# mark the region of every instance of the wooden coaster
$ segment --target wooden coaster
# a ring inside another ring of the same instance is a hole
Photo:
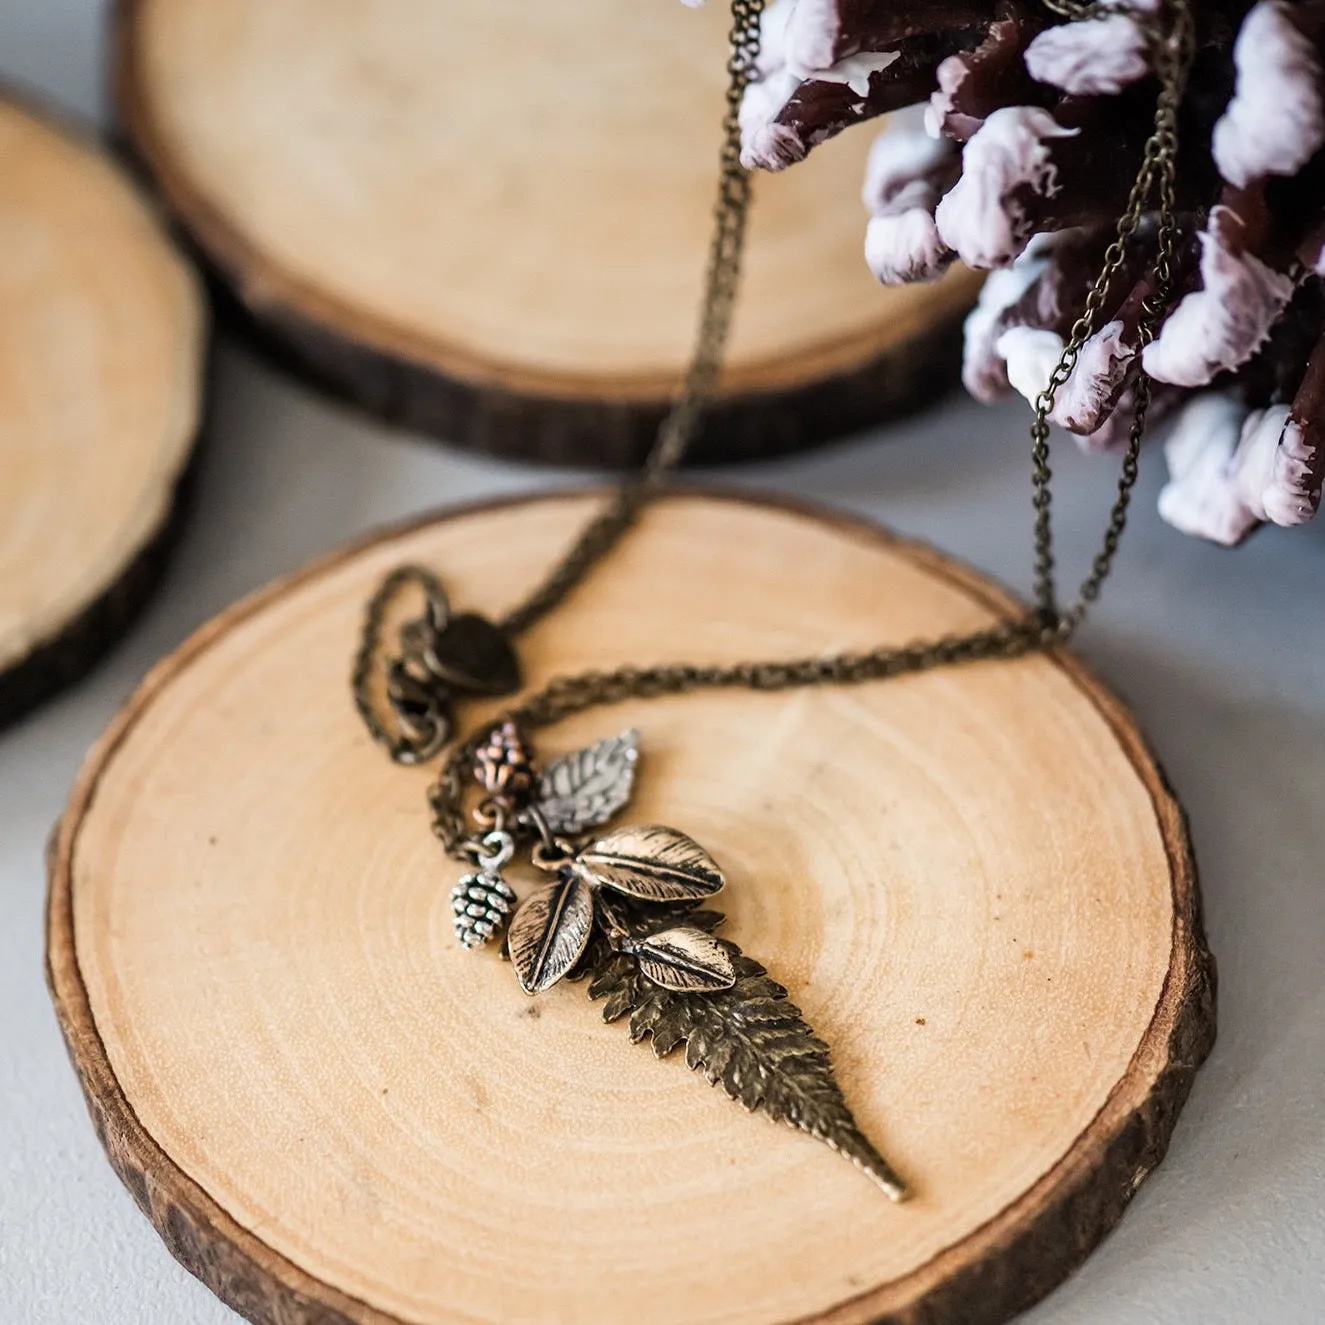
[[[633,465],[642,458],[693,347],[716,183],[728,18],[720,4],[695,13],[673,1],[377,0],[329,5],[322,0],[127,0],[119,6],[115,97],[122,123],[169,205],[246,308],[290,360],[379,416],[490,452],[541,461]],[[960,272],[936,287],[880,289],[863,262],[862,172],[871,132],[827,144],[785,176],[757,178],[748,261],[721,402],[694,454],[705,460],[753,458],[820,441],[927,402],[957,378],[960,317],[973,298],[976,278]]]
[[[130,182],[99,148],[11,100],[0,98],[0,727],[84,673],[128,624],[155,585],[177,528],[179,489],[197,429],[206,325],[205,305],[198,283]]]
[[[441,568],[457,605],[501,609],[520,597],[602,498],[558,496],[466,510],[386,533],[280,583],[224,613],[155,670],[87,760],[52,848],[48,973],[61,1023],[109,1157],[177,1258],[251,1321],[286,1324],[508,1322],[654,1325],[1002,1321],[1056,1285],[1097,1243],[1164,1152],[1179,1109],[1214,1036],[1213,974],[1183,815],[1125,710],[1066,653],[977,665],[849,689],[692,695],[597,710],[541,734],[549,754],[637,724],[644,753],[632,817],[684,825],[725,864],[729,936],[766,962],[831,1046],[839,1078],[860,1122],[916,1188],[901,1207],[825,1146],[738,1107],[675,1059],[658,1060],[569,984],[529,1000],[495,952],[464,952],[452,936],[448,892],[458,872],[429,833],[426,770],[392,766],[361,730],[346,684],[362,603],[382,574],[406,559]],[[631,661],[729,661],[847,649],[984,626],[1014,605],[978,575],[866,524],[798,507],[700,493],[665,499],[567,606],[524,641],[532,678]]]

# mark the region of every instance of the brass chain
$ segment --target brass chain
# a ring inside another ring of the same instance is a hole
[[[634,523],[642,507],[681,460],[694,439],[720,373],[739,282],[751,192],[751,175],[741,164],[740,108],[745,91],[753,76],[760,45],[760,22],[766,0],[732,0],[727,67],[728,79],[719,164],[719,181],[696,343],[678,399],[659,428],[658,435],[640,473],[621,486],[610,505],[587,525],[567,553],[532,594],[498,623],[509,635],[518,635],[561,604]]]
[[[520,635],[559,606],[617,544],[691,445],[720,374],[739,282],[751,191],[751,175],[741,164],[740,109],[745,92],[755,72],[765,0],[732,0],[719,178],[696,343],[677,400],[665,418],[641,471],[622,484],[606,508],[586,525],[566,553],[528,597],[496,623],[509,638]],[[426,619],[445,619],[449,607],[438,578],[424,567],[402,566],[385,578],[367,606],[351,680],[356,707],[371,736],[396,763],[424,763],[439,752],[451,733],[444,697],[437,693],[418,657],[407,652],[387,662],[387,700],[394,721],[387,723],[377,710],[373,683],[387,614],[402,590],[412,586],[423,593]]]
[[[1194,46],[1191,0],[1166,0],[1157,15],[1134,14],[1145,31],[1160,89],[1141,165],[1100,272],[1047,384],[1035,403],[1031,437],[1034,526],[1035,609],[1025,617],[971,633],[854,653],[709,666],[682,663],[587,672],[553,680],[497,718],[535,730],[591,708],[705,689],[779,690],[812,686],[857,684],[982,660],[1014,658],[1070,640],[1099,596],[1123,536],[1150,399],[1149,379],[1141,372],[1134,387],[1134,412],[1115,497],[1100,549],[1071,606],[1061,611],[1057,601],[1051,510],[1050,423],[1056,392],[1068,381],[1151,200],[1158,216],[1152,293],[1142,306],[1139,345],[1153,341],[1171,288],[1176,241],[1175,190],[1178,120]],[[740,164],[739,106],[757,60],[763,0],[733,0],[728,92],[719,191],[697,347],[678,402],[666,419],[641,474],[623,486],[606,511],[592,521],[540,586],[499,624],[510,634],[519,633],[559,605],[626,532],[666,475],[679,463],[694,435],[719,373],[738,279],[750,190],[749,175]],[[490,724],[452,747],[429,794],[434,831],[448,853],[464,861],[474,855],[464,816],[464,798],[475,753],[494,726]],[[425,585],[431,573],[406,566],[387,579],[370,605],[354,676],[355,699],[373,734],[402,762],[417,762],[417,751],[399,750],[373,710],[368,682],[388,599],[411,576]],[[1042,0],[1050,10],[1074,21],[1117,15],[1117,4]]]
[[[1035,513],[1034,596],[1040,620],[1062,643],[1070,638],[1102,591],[1124,532],[1131,495],[1138,476],[1138,459],[1151,398],[1150,378],[1139,372],[1133,391],[1133,417],[1123,457],[1117,493],[1100,550],[1072,605],[1061,611],[1057,604],[1051,509],[1052,474],[1049,463],[1050,418],[1056,393],[1068,381],[1085,343],[1095,331],[1097,318],[1153,193],[1157,193],[1157,225],[1153,289],[1143,305],[1138,327],[1138,351],[1154,339],[1172,285],[1176,238],[1175,182],[1178,145],[1178,116],[1194,51],[1194,24],[1188,0],[1166,0],[1172,19],[1169,27],[1142,22],[1160,87],[1152,132],[1147,141],[1141,165],[1098,276],[1046,386],[1037,398],[1031,431],[1033,500]],[[1115,4],[1081,4],[1071,0],[1043,0],[1048,8],[1071,20],[1103,19],[1119,13]]]
[[[451,731],[435,689],[404,651],[386,662],[386,693],[393,720],[390,725],[380,716],[374,697],[373,683],[380,650],[380,641],[390,606],[405,587],[414,586],[421,590],[425,605],[424,621],[446,616],[447,598],[438,577],[425,568],[406,564],[388,573],[366,605],[351,677],[351,689],[358,712],[373,740],[385,749],[392,761],[403,764],[424,763],[440,751]]]

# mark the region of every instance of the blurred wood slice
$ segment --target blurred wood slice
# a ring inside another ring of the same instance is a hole
[[[559,0],[558,4],[460,0],[121,0],[114,93],[121,124],[166,201],[279,356],[379,417],[498,455],[554,462],[630,466],[641,460],[692,350],[709,235],[724,98],[726,6],[690,11],[674,0]],[[722,395],[693,458],[713,461],[757,458],[826,440],[929,402],[957,378],[961,316],[973,298],[975,277],[959,271],[937,286],[882,290],[861,256],[866,217],[858,201],[869,131],[826,145],[785,176],[757,178],[748,262]]]
[[[438,567],[456,602],[497,611],[519,598],[602,498],[560,495],[459,511],[380,535],[246,600],[211,623],[156,669],[87,759],[50,853],[49,974],[57,1012],[109,1158],[175,1256],[225,1301],[260,1325],[622,1325],[994,1325],[1043,1296],[1086,1257],[1159,1161],[1214,1030],[1213,977],[1184,817],[1126,710],[1067,653],[966,666],[888,682],[786,693],[723,691],[618,704],[538,733],[546,758],[637,726],[641,766],[628,822],[673,824],[696,836],[724,867],[724,933],[766,964],[831,1048],[838,1078],[860,1123],[914,1187],[898,1207],[839,1154],[736,1105],[674,1057],[660,1061],[568,982],[530,999],[495,951],[465,952],[453,936],[449,890],[460,872],[429,832],[428,769],[392,766],[360,726],[346,680],[363,603],[384,572],[406,560]],[[803,507],[700,493],[661,501],[579,595],[523,641],[531,679],[666,658],[721,662],[856,648],[984,627],[1016,608],[982,577],[866,524]]]
[[[97,145],[12,99],[0,98],[0,727],[83,674],[125,629],[157,582],[178,527],[183,485],[198,425],[207,321],[201,286],[127,176]]]

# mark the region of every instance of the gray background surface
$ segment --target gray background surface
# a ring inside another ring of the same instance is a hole
[[[1038,1325],[1325,1322],[1325,886],[1320,875],[1325,833],[1325,519],[1301,532],[1268,531],[1235,555],[1192,542],[1164,527],[1153,510],[1162,467],[1155,453],[1146,461],[1135,520],[1104,604],[1079,644],[1088,661],[1133,705],[1190,813],[1220,978],[1220,1039],[1183,1115],[1167,1161],[1140,1192],[1123,1223],[1078,1275],[1026,1318]],[[233,598],[376,524],[438,505],[566,481],[564,476],[499,465],[402,436],[348,415],[223,342],[218,355],[210,446],[203,468],[196,516],[163,590],[133,634],[86,683],[0,737],[0,1323],[20,1325],[219,1325],[237,1319],[173,1262],[108,1168],[92,1132],[44,990],[42,970],[43,847],[84,751],[150,664]],[[872,516],[937,543],[1017,586],[1027,583],[1029,510],[1022,407],[983,410],[956,396],[926,416],[808,457],[718,476],[742,485],[788,491]],[[100,117],[104,6],[96,0],[0,0],[0,73],[39,89],[73,111]],[[1079,567],[1093,550],[1112,491],[1113,462],[1081,460],[1068,445],[1059,451],[1060,523],[1064,559]]]

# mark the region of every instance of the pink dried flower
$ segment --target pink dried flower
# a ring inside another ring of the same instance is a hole
[[[931,138],[911,120],[899,118],[878,137],[871,150],[861,198],[871,215],[865,238],[866,261],[877,279],[890,285],[935,279],[947,269],[955,256],[939,236],[933,213],[944,190],[953,182],[961,164],[956,146],[947,140]]]
[[[1239,543],[1257,523],[1239,496],[1231,469],[1247,412],[1246,407],[1233,395],[1210,392],[1193,397],[1180,414],[1164,447],[1171,478],[1158,497],[1161,517],[1181,531],[1229,546]]]
[[[1233,49],[1237,74],[1236,93],[1213,131],[1213,155],[1222,177],[1239,188],[1267,175],[1288,176],[1296,174],[1325,142],[1325,108],[1322,104],[1322,72],[1315,45],[1294,25],[1293,7],[1280,0],[1263,0],[1248,13]]]
[[[1241,248],[1243,221],[1229,207],[1219,206],[1212,210],[1207,228],[1201,234],[1201,289],[1185,296],[1164,323],[1159,338],[1143,351],[1143,368],[1157,380],[1183,386],[1198,387],[1208,384],[1218,373],[1243,366],[1265,342],[1272,327],[1292,297],[1294,282]]]
[[[1035,80],[1058,88],[1072,95],[1114,94],[1148,74],[1150,66],[1146,45],[1139,27],[1130,16],[1119,14],[1095,21],[1065,24],[1043,31],[1031,42],[1025,53],[1026,68]]]
[[[1043,197],[1054,197],[1059,187],[1050,144],[1056,139],[1075,136],[1076,130],[1063,128],[1045,111],[1032,107],[1006,107],[989,116],[963,149],[962,177],[940,203],[935,214],[940,236],[969,265],[980,269],[1011,265],[1027,242],[1030,224],[1022,191]]]

